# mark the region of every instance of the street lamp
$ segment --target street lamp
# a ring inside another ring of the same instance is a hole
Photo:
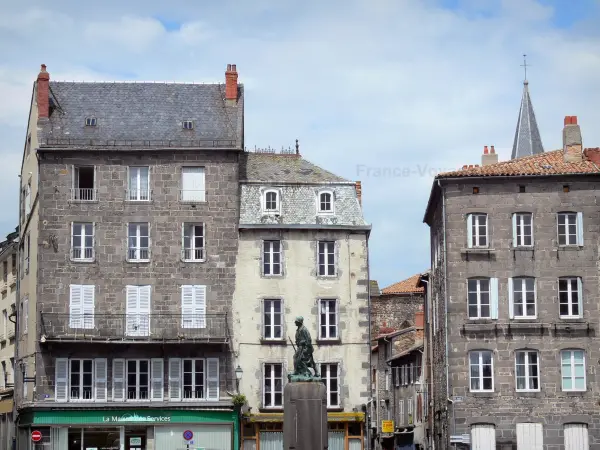
[[[242,368],[241,368],[238,363],[237,369],[236,367],[235,372],[236,379],[238,382],[238,384],[241,379],[243,374],[243,372]]]

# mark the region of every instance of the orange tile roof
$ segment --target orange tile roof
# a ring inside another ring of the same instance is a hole
[[[416,274],[405,280],[401,281],[382,289],[381,292],[383,294],[392,294],[415,293],[424,293],[424,286],[419,287],[418,285],[421,274]]]
[[[557,150],[488,165],[484,166],[469,166],[460,170],[450,172],[440,173],[436,178],[498,176],[562,175],[577,174],[592,174],[596,173],[600,174],[600,148],[589,148],[584,150],[581,162],[564,162],[564,150]]]

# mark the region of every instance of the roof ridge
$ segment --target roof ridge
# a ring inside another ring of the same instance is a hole
[[[218,82],[187,82],[179,81],[157,80],[151,81],[153,80],[96,80],[88,81],[84,80],[80,81],[74,80],[53,80],[49,83],[59,83],[82,84],[164,84],[187,85],[199,85],[222,86],[226,83]],[[238,86],[243,85],[242,83],[238,83]]]

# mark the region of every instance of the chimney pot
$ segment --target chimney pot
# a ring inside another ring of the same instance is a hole
[[[226,82],[225,93],[225,97],[226,101],[234,102],[237,101],[238,87],[238,75],[235,64],[227,64],[227,70],[225,74]]]
[[[577,123],[577,116],[566,116],[564,122],[565,125],[563,129],[563,139],[564,161],[567,162],[581,162],[583,158],[583,149],[581,131],[579,126]]]
[[[484,154],[488,154],[488,146],[486,146],[488,145],[484,146]]]
[[[468,166],[467,165],[463,165],[462,169],[464,170],[468,168]]]
[[[355,186],[357,197],[359,204],[360,205],[362,206],[362,186],[361,181],[356,181],[355,184]]]
[[[495,154],[495,149],[493,144],[491,147],[490,153],[492,154]]]

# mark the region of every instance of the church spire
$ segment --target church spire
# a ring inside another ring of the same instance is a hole
[[[526,55],[524,55],[524,60],[525,78],[523,92],[513,147],[511,159],[519,158],[524,156],[528,156],[544,152],[538,127],[530,97],[526,74],[528,65],[526,61]]]

